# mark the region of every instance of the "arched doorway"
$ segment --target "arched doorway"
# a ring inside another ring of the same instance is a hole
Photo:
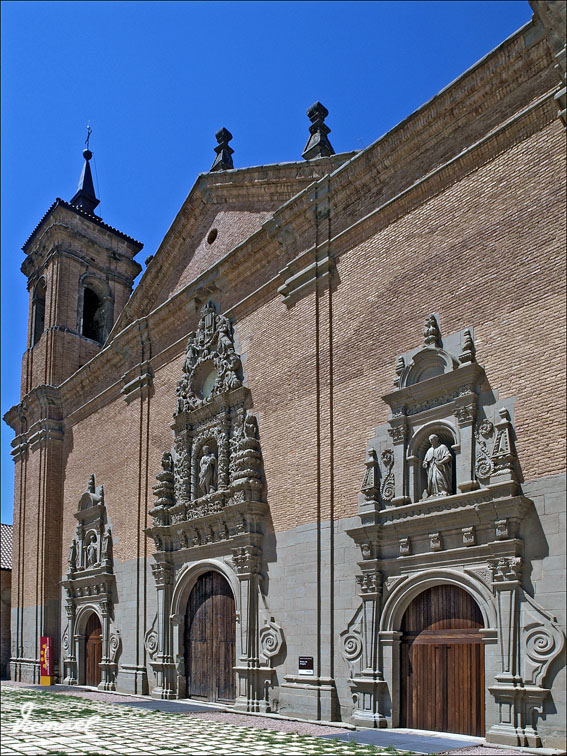
[[[477,735],[484,735],[484,651],[482,630],[484,626],[481,612],[477,604],[465,590],[445,583],[428,589],[418,595],[407,608],[402,621],[401,658],[400,727]]]
[[[201,700],[220,701],[234,701],[236,694],[234,667],[236,658],[235,649],[236,626],[234,597],[226,579],[217,572],[209,571],[200,576],[195,583],[188,601],[185,622],[185,666],[187,678],[186,685],[187,696]]]
[[[102,630],[100,621],[97,615],[93,612],[88,619],[85,630],[85,685],[94,686],[98,686],[101,681],[101,673],[100,664],[102,660]]]

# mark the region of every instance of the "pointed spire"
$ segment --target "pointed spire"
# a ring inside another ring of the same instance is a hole
[[[92,130],[89,124],[87,127],[87,137],[85,141],[86,147],[83,151],[83,156],[86,160],[82,170],[76,193],[71,200],[70,204],[90,214],[94,214],[94,210],[101,201],[96,198],[93,181],[89,162],[93,155],[89,148],[89,141]]]
[[[315,158],[328,156],[336,154],[327,136],[330,132],[330,128],[323,122],[328,115],[328,110],[317,100],[306,112],[312,123],[309,128],[310,136],[302,154],[302,157],[307,160]]]
[[[223,127],[215,134],[218,144],[213,150],[218,154],[211,167],[210,172],[216,171],[229,170],[234,168],[233,164],[232,155],[234,151],[229,145],[229,141],[233,138],[231,133],[227,129]]]

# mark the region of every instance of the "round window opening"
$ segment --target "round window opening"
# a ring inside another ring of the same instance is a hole
[[[207,243],[209,244],[213,244],[213,243],[216,239],[218,234],[218,230],[214,227],[209,233],[207,237]]]
[[[207,375],[204,380],[202,386],[201,390],[202,398],[205,399],[211,396],[214,387],[218,376],[218,372],[216,368],[213,368]]]

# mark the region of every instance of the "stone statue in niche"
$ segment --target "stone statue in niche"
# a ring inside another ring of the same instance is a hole
[[[97,562],[97,550],[97,540],[95,535],[93,534],[91,538],[87,547],[87,567],[95,566]]]
[[[71,545],[68,558],[69,570],[70,572],[74,572],[77,567],[77,545],[75,539],[73,539]]]
[[[112,538],[111,531],[109,528],[104,535],[102,543],[102,558],[110,560],[112,559]]]
[[[435,433],[429,436],[430,447],[427,451],[423,463],[423,467],[427,472],[427,485],[422,498],[426,499],[433,497],[452,495],[452,457],[451,453],[446,445],[440,442],[439,438]]]
[[[199,465],[199,486],[202,494],[205,495],[210,493],[216,491],[216,455],[210,450],[208,446],[204,446]]]

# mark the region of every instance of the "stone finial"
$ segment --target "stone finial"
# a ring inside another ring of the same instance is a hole
[[[459,361],[463,364],[475,362],[475,358],[476,350],[472,336],[472,335],[469,329],[464,331],[463,339],[462,352],[459,356]]]
[[[328,110],[317,100],[306,112],[312,123],[309,128],[310,136],[301,156],[307,160],[315,158],[328,156],[336,154],[327,136],[330,132],[330,128],[323,122],[328,115]]]
[[[401,387],[401,382],[402,376],[406,366],[405,361],[403,356],[399,356],[397,360],[395,367],[396,377],[393,382],[395,387]]]
[[[376,500],[379,493],[379,468],[376,449],[370,449],[368,452],[368,457],[365,463],[366,469],[361,488],[361,491],[364,495],[366,500],[369,501]]]
[[[441,333],[436,318],[434,314],[430,314],[425,321],[424,330],[424,343],[431,346],[440,347],[441,345]]]
[[[229,145],[230,140],[232,140],[233,136],[227,129],[223,127],[215,134],[218,144],[214,149],[217,155],[211,167],[210,172],[234,169],[232,157],[234,151]]]

